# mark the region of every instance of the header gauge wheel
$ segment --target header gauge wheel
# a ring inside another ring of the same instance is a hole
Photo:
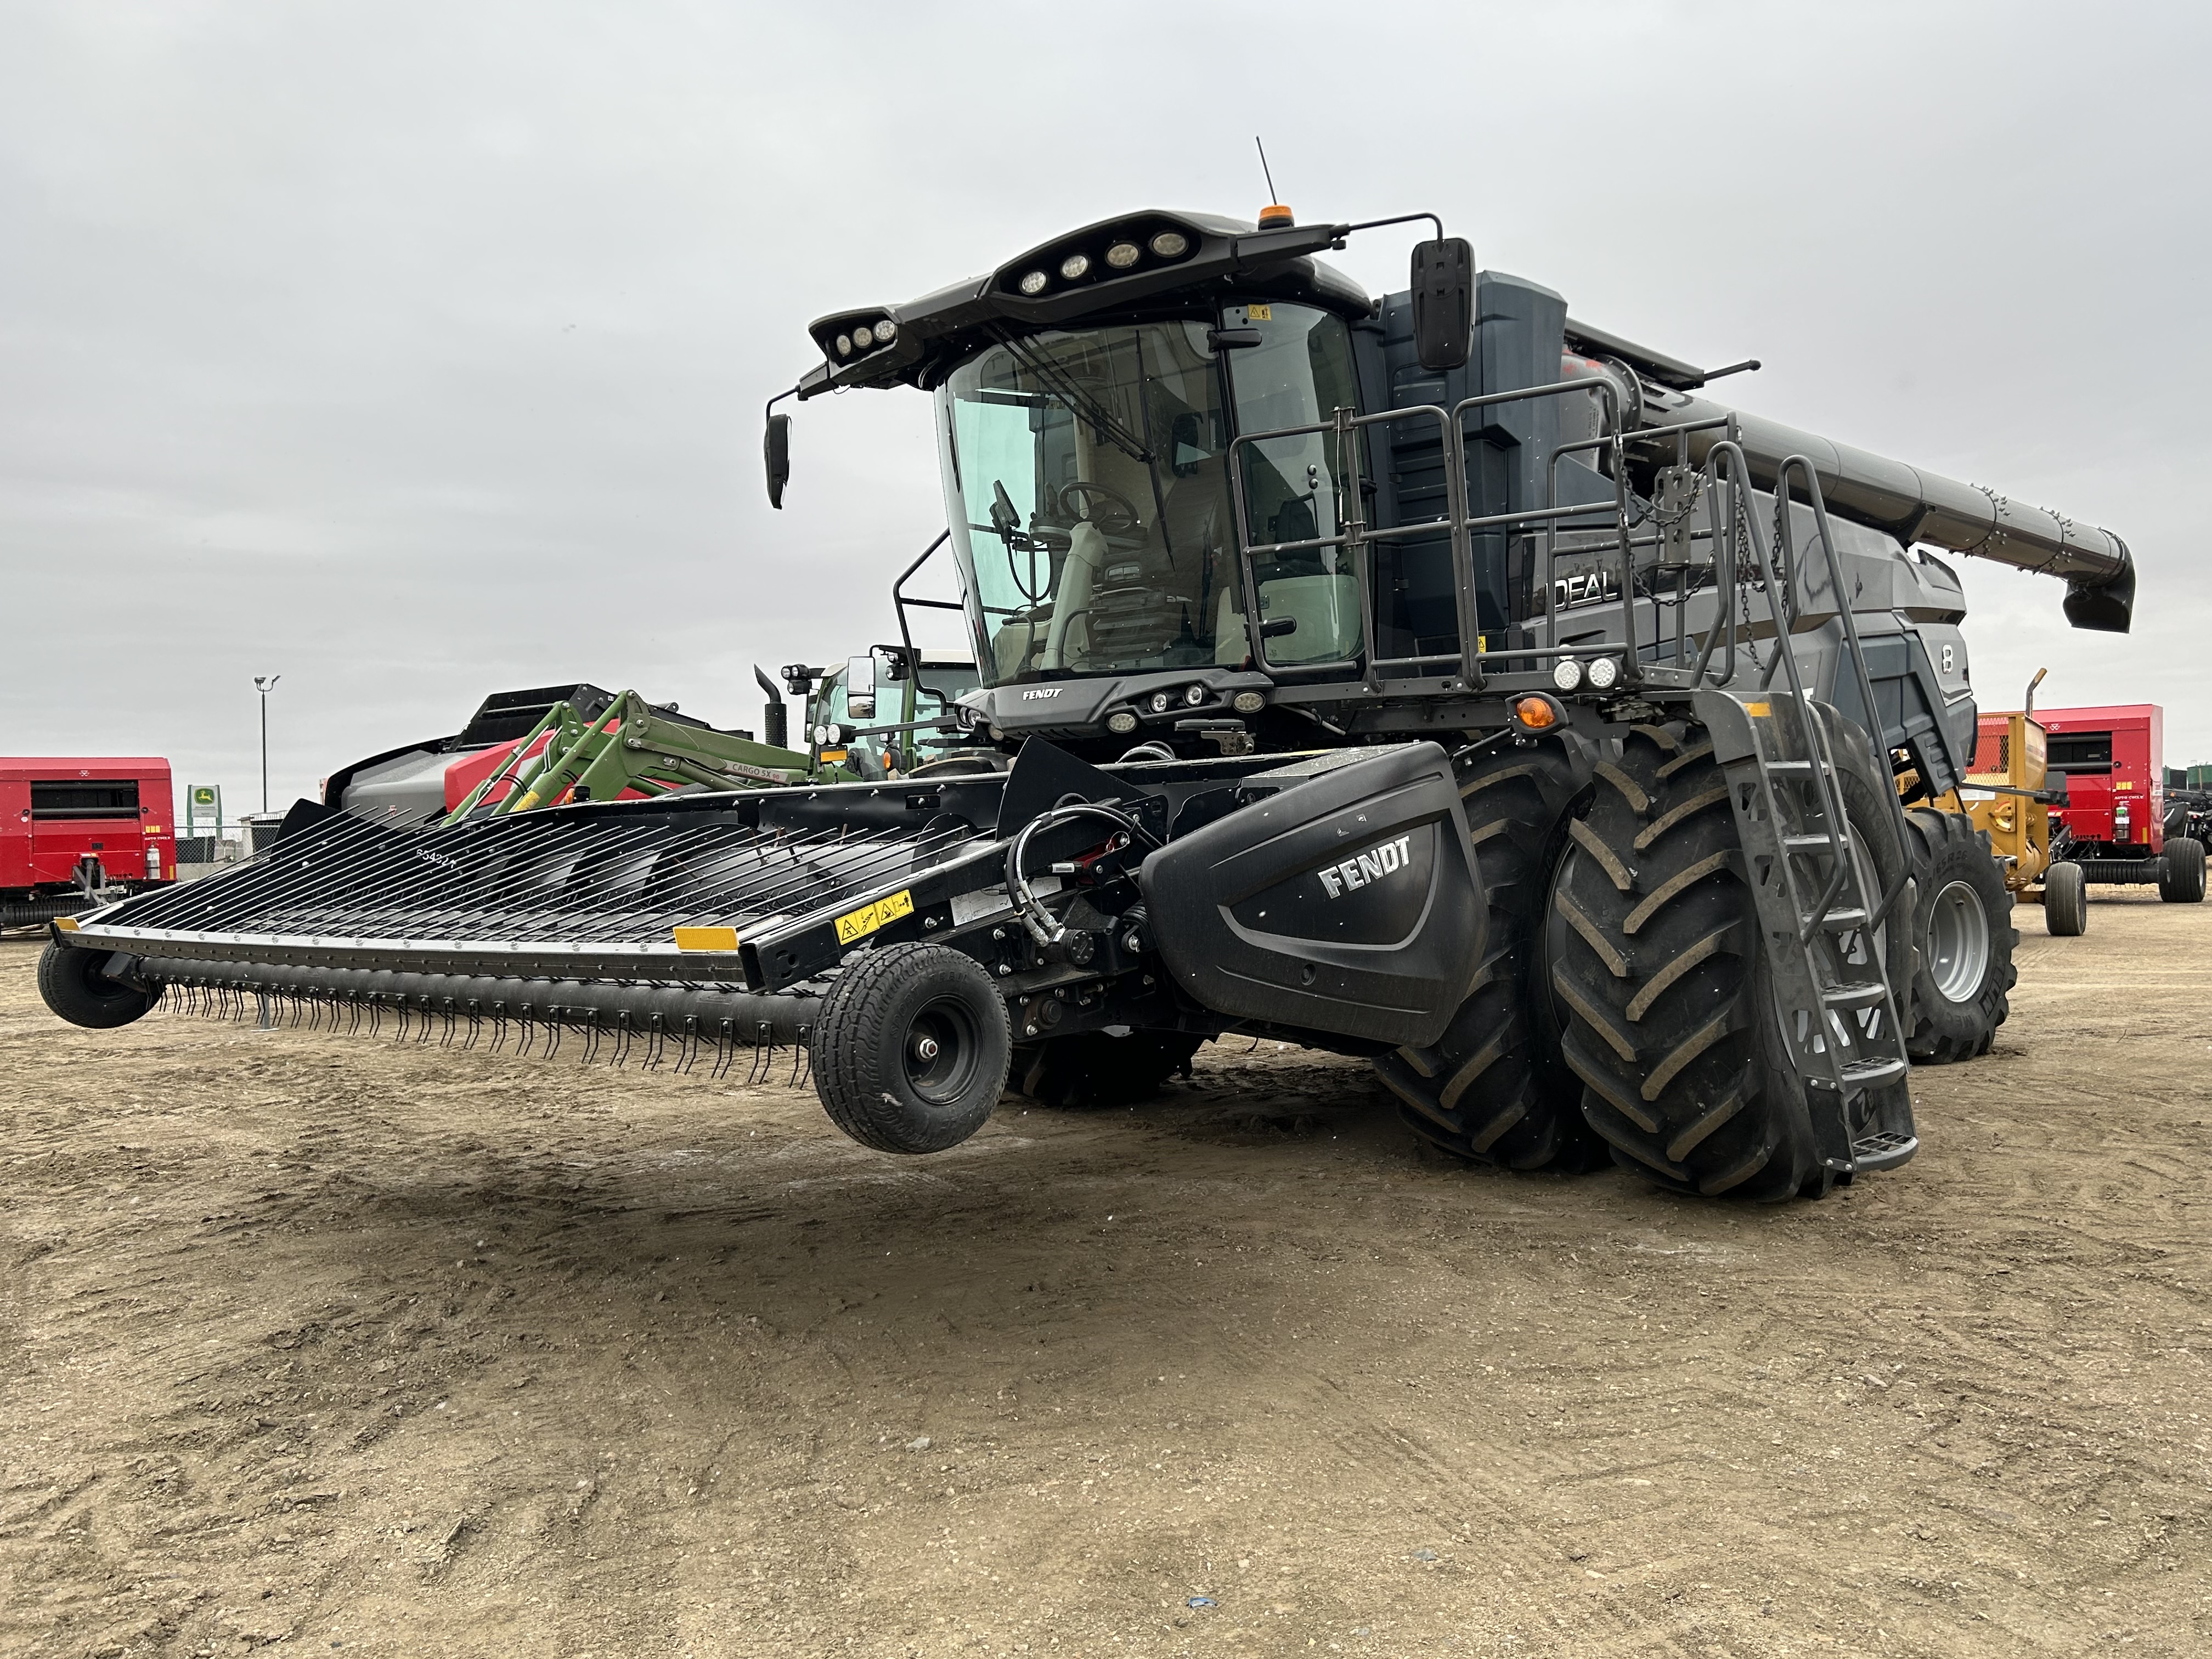
[[[842,972],[821,1002],[812,1035],[813,1073],[817,1095],[833,1121],[855,1141],[879,1151],[909,1154],[942,1151],[969,1138],[988,1120],[1005,1087],[1011,1054],[1010,1030],[1003,1000],[988,974],[973,958],[947,946],[908,942],[869,951]]]

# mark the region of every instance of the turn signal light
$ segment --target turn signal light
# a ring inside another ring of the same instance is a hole
[[[1516,724],[1526,731],[1539,731],[1549,728],[1559,722],[1559,706],[1549,697],[1530,695],[1517,699],[1513,706]]]

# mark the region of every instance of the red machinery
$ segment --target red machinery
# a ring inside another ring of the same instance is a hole
[[[170,767],[167,760],[155,758],[0,757],[0,926],[17,926],[48,921],[91,908],[97,892],[135,891],[176,879],[176,852]]]
[[[2080,864],[2089,883],[2157,885],[2168,901],[2194,902],[2204,896],[2205,851],[2203,843],[2168,829],[2166,807],[2162,709],[2155,704],[2040,709],[2036,718],[2047,734],[2047,770],[2052,780],[2063,779],[2064,801],[2053,806],[2053,858]]]

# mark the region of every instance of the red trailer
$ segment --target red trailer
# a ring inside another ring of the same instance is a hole
[[[2202,843],[2180,833],[2186,822],[2168,825],[2166,806],[2162,708],[2156,704],[2039,709],[2036,718],[2047,734],[2047,769],[2052,781],[2064,777],[2065,802],[2051,808],[2053,859],[2080,864],[2089,883],[2158,885],[2166,900],[2194,903],[2205,895],[2205,850]]]
[[[176,879],[176,852],[170,767],[167,760],[142,757],[0,758],[0,927],[46,921],[92,908],[94,894],[105,890],[115,896]]]

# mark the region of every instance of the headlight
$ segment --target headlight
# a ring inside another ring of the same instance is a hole
[[[1060,273],[1063,279],[1070,281],[1078,280],[1086,274],[1091,267],[1091,260],[1086,254],[1074,253],[1064,259],[1060,267]]]
[[[1126,735],[1137,729],[1139,719],[1133,710],[1122,709],[1116,711],[1109,716],[1106,722],[1108,730],[1116,735]]]
[[[840,334],[835,341],[836,349],[841,356],[849,356],[853,349],[852,337],[848,334]]]
[[[895,339],[897,332],[897,325],[887,318],[874,325],[874,335],[878,344],[888,344]]]
[[[852,337],[855,349],[865,350],[872,346],[874,338],[872,330],[866,325],[861,325],[853,330]]]
[[[1170,230],[1156,234],[1151,240],[1149,245],[1152,252],[1157,256],[1164,258],[1180,258],[1188,248],[1188,240],[1180,233]]]
[[[1188,706],[1194,707],[1203,704],[1208,698],[1208,689],[1202,684],[1194,684],[1187,688],[1182,699]]]
[[[1140,249],[1133,242],[1120,242],[1110,246],[1105,256],[1107,264],[1116,270],[1125,270],[1133,265],[1140,257]]]
[[[833,722],[826,725],[823,728],[825,743],[834,747],[843,740],[843,732],[840,724]]]
[[[1556,663],[1552,677],[1555,684],[1561,691],[1572,692],[1579,687],[1583,678],[1583,665],[1577,660],[1568,657]]]
[[[1588,669],[1589,682],[1592,688],[1601,691],[1611,689],[1620,679],[1620,664],[1615,659],[1608,657],[1597,659],[1589,664]]]
[[[811,735],[816,744],[825,746],[829,744],[829,729],[825,725],[817,724],[813,727]]]
[[[1046,273],[1041,270],[1035,270],[1023,276],[1017,285],[1023,295],[1032,297],[1043,292],[1048,284],[1049,279]]]
[[[1237,714],[1249,715],[1260,712],[1265,705],[1265,699],[1261,693],[1252,690],[1244,690],[1237,693],[1233,700],[1232,707]]]
[[[1149,700],[1149,707],[1153,714],[1162,714],[1167,711],[1172,701],[1172,694],[1164,689],[1152,693]]]

